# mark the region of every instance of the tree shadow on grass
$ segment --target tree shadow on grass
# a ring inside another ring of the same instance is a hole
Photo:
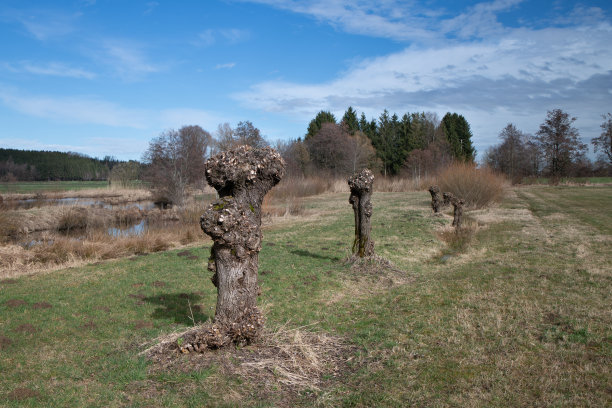
[[[330,256],[326,255],[322,255],[305,250],[301,249],[297,249],[291,251],[292,254],[304,257],[309,257],[317,259],[321,259],[334,261],[338,261],[341,259],[338,257]]]
[[[194,323],[204,322],[213,317],[212,313],[204,309],[198,304],[203,297],[197,293],[162,293],[158,295],[144,298],[143,301],[151,303],[158,306],[151,315],[152,318],[159,319],[173,319],[175,323],[190,325]],[[194,321],[192,323],[192,316]]]

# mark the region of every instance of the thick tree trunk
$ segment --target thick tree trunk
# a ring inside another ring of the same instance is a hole
[[[438,186],[430,186],[429,191],[431,195],[432,199],[431,205],[433,210],[434,214],[438,214],[440,211],[440,209],[442,202],[440,194],[440,190]]]
[[[460,199],[449,192],[445,192],[443,195],[443,200],[445,204],[449,203],[453,205],[454,209],[453,214],[453,219],[452,226],[456,227],[457,232],[461,228],[463,212],[463,207],[465,203],[464,200]]]
[[[370,236],[371,232],[371,224],[372,206],[371,202],[372,188],[374,177],[370,170],[364,169],[359,173],[354,175],[347,180],[351,191],[349,201],[352,205],[354,211],[355,223],[355,236],[352,250],[354,255],[362,258],[374,255],[374,243]]]
[[[247,146],[242,146],[236,149],[221,153],[208,160],[206,164],[206,176],[208,183],[218,191],[220,199],[210,205],[200,220],[202,229],[214,240],[208,267],[214,274],[211,279],[217,288],[218,295],[214,323],[227,341],[240,342],[249,342],[258,336],[263,323],[263,318],[256,305],[256,299],[260,292],[258,281],[258,254],[261,248],[261,207],[264,196],[272,187],[280,181],[284,171],[284,162],[278,153],[271,148],[253,149]]]

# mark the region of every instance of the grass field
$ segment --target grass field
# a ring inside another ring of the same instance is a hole
[[[460,253],[453,250],[441,238],[452,218],[430,216],[429,193],[375,193],[372,224],[377,253],[394,263],[392,269],[378,263],[353,269],[342,262],[352,241],[353,217],[347,194],[326,194],[304,200],[305,212],[302,217],[286,217],[265,228],[260,263],[262,294],[258,300],[267,317],[268,332],[262,342],[245,348],[178,356],[163,364],[139,355],[160,337],[213,317],[216,294],[206,270],[210,241],[189,250],[171,251],[13,279],[0,281],[0,406],[73,406],[228,406],[342,406],[347,407],[370,406],[609,406],[612,399],[612,270],[610,266],[612,235],[612,186],[529,187],[515,188],[499,207],[467,213],[475,231],[472,241]]]
[[[37,193],[52,192],[65,191],[101,188],[106,188],[109,186],[108,181],[49,181],[45,182],[26,182],[4,183],[0,183],[0,193]]]

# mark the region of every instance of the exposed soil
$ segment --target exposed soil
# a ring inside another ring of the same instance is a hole
[[[135,330],[136,329],[151,328],[155,327],[154,326],[153,322],[149,321],[140,320],[132,322],[134,323]]]
[[[102,311],[107,312],[107,313],[111,311],[112,310],[108,307],[104,306],[98,306],[94,309]]]
[[[14,308],[25,305],[28,303],[21,299],[11,299],[5,302],[6,306],[13,308]]]
[[[168,285],[165,282],[161,281],[155,281],[154,283],[153,281],[153,286],[156,287],[164,287]]]
[[[4,349],[11,345],[13,342],[10,338],[3,336],[0,335],[0,350]]]
[[[17,401],[21,401],[30,398],[35,398],[41,395],[40,394],[40,393],[34,390],[27,388],[20,388],[22,387],[14,389],[11,393],[8,394],[9,399]]]
[[[18,282],[18,280],[8,278],[10,279],[4,279],[0,280],[0,284],[17,284]]]
[[[52,308],[52,305],[50,303],[46,302],[37,302],[32,305],[33,309],[47,309]]]
[[[135,299],[144,300],[146,297],[146,295],[142,294],[129,294],[128,297],[135,298]]]
[[[135,283],[131,285],[132,287],[136,288],[144,286],[144,283]]]
[[[29,323],[19,325],[19,326],[13,330],[16,332],[23,333],[28,333],[30,334],[35,333],[38,331],[37,330],[33,325]]]
[[[187,257],[193,255],[190,250],[185,250],[180,252],[179,253],[178,251],[177,256],[182,257]]]

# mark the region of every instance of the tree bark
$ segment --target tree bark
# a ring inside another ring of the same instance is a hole
[[[284,162],[279,153],[270,148],[257,149],[246,146],[241,146],[235,149],[215,155],[207,161],[205,173],[208,183],[218,191],[220,199],[209,206],[200,219],[201,229],[214,240],[207,269],[214,273],[211,279],[218,293],[214,323],[221,333],[218,347],[227,342],[250,342],[258,336],[263,325],[263,318],[256,305],[256,299],[260,292],[258,281],[258,254],[261,249],[261,206],[265,194],[280,181],[284,172]]]
[[[453,225],[457,231],[461,228],[463,212],[463,207],[465,203],[464,200],[458,198],[451,193],[443,193],[444,200],[450,202],[454,207],[452,227]]]
[[[440,190],[438,186],[430,186],[429,191],[431,195],[432,199],[431,205],[433,210],[434,214],[438,214],[440,211],[440,209],[442,202],[440,195]]]
[[[372,206],[371,202],[372,188],[374,177],[372,173],[369,169],[364,169],[359,173],[355,174],[348,179],[348,183],[351,191],[349,202],[353,206],[355,221],[355,236],[352,250],[354,255],[362,258],[374,255],[374,243],[370,236],[371,232],[371,224]]]

